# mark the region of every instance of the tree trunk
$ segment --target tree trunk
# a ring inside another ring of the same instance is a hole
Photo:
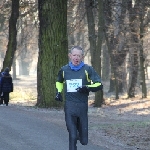
[[[37,71],[37,89],[38,93],[37,104],[38,106],[47,107],[58,107],[62,104],[58,104],[55,100],[56,89],[55,84],[57,76],[57,74],[61,66],[67,63],[68,63],[68,58],[67,31],[67,0],[38,0],[39,22],[39,53]]]
[[[102,56],[103,54],[102,59],[103,57],[102,64],[102,79],[103,81],[107,81],[108,80],[110,76],[109,77],[110,71],[110,59],[107,46],[106,41],[103,45],[102,52],[103,50],[103,52]]]
[[[140,9],[142,13],[140,13],[140,18],[139,16],[140,20],[140,42],[141,40],[140,44],[141,42],[140,49],[140,71],[141,79],[142,93],[142,98],[146,98],[147,96],[147,90],[145,78],[145,69],[144,65],[146,63],[144,63],[145,61],[143,49],[143,42],[144,28],[144,22],[143,24],[144,18],[144,14],[145,16],[144,10],[144,6],[142,5],[144,5],[140,0],[141,5],[141,9]]]
[[[105,39],[107,44],[108,50],[110,56],[111,72],[110,87],[109,92],[116,92],[116,99],[118,99],[119,95],[118,97],[119,92],[123,92],[124,85],[123,82],[123,76],[125,75],[125,71],[127,71],[123,69],[126,55],[125,46],[126,45],[125,40],[126,42],[125,38],[124,21],[126,17],[126,8],[127,4],[126,0],[121,1],[121,2],[118,0],[109,0],[104,2],[105,6],[105,27],[106,29],[104,31]]]
[[[91,61],[91,63],[93,66],[94,68],[94,63],[96,63],[94,55],[95,52],[96,54],[96,42],[95,27],[95,22],[93,12],[92,0],[85,0],[85,6],[87,14],[88,30],[88,36],[90,44]],[[98,56],[99,58],[99,55]]]
[[[98,28],[98,38],[97,47],[94,53],[95,63],[94,62],[94,67],[98,74],[101,76],[101,59],[102,43],[104,38],[103,37],[104,22],[103,13],[103,1],[99,0],[98,0],[99,12],[98,19],[99,17]],[[95,107],[101,107],[104,102],[103,95],[103,90],[101,90],[95,93]]]
[[[130,81],[128,93],[128,98],[132,98],[135,97],[135,87],[137,82],[138,70],[138,58],[137,49],[134,49],[134,53],[133,51],[134,54],[132,56],[132,61],[130,65],[131,65],[130,72],[130,77],[129,81]]]
[[[111,68],[110,86],[109,86],[109,89],[108,92],[114,92],[115,91],[115,77],[114,77],[114,72],[113,73]],[[112,67],[111,67],[112,68]]]
[[[11,71],[11,68],[13,61],[16,49],[17,43],[17,39],[16,41],[17,35],[17,31],[16,26],[19,15],[19,4],[20,0],[12,0],[12,8],[11,15],[9,21],[9,40],[8,42],[6,54],[3,62],[3,66],[2,70],[4,70],[4,68],[9,67]]]
[[[95,22],[93,12],[93,1],[91,0],[85,0],[85,4],[87,13],[88,31],[88,35],[90,44],[91,62],[92,65],[99,75],[101,76],[101,52],[103,37],[103,30],[104,26],[103,15],[103,1],[98,0],[99,11],[99,15],[98,32],[98,43],[96,43],[95,26]],[[103,91],[99,91],[95,93],[95,107],[100,107],[102,105],[103,101]]]
[[[131,56],[133,56],[131,60],[131,66],[132,68],[130,70],[130,78],[129,82],[130,81],[128,93],[128,98],[136,97],[135,96],[135,87],[137,83],[138,69],[138,57],[139,41],[139,37],[138,39],[139,31],[139,21],[137,16],[137,12],[138,8],[137,3],[134,5],[136,5],[133,9],[132,6],[132,0],[129,0],[128,7],[129,13],[130,29],[132,34],[131,35],[132,43],[131,41],[132,45],[132,47],[133,53],[131,50]]]
[[[20,69],[19,67],[20,70],[19,75],[29,75],[29,62],[23,59],[20,61]]]
[[[13,66],[12,64],[13,68],[13,80],[16,80],[17,79],[16,74],[16,58],[14,56]]]

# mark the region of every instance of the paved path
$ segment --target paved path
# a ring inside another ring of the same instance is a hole
[[[19,106],[0,106],[0,150],[68,150],[68,133],[65,126],[65,122],[64,121],[64,125],[60,125],[59,122],[59,117],[58,117],[51,112],[50,111],[44,112],[33,109],[27,109],[23,107]],[[90,143],[90,140],[88,146],[82,146],[79,142],[78,145],[78,150],[108,150],[108,149],[97,146]]]

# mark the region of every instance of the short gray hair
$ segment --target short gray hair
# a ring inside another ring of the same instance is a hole
[[[82,51],[82,55],[84,55],[84,50],[79,46],[74,46],[70,49],[70,53],[72,53],[73,49],[75,49],[75,48]]]

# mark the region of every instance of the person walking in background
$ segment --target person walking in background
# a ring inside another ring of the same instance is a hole
[[[0,104],[3,105],[3,104],[7,106],[8,106],[9,100],[9,93],[12,92],[13,92],[13,84],[11,75],[9,73],[9,69],[7,66],[4,71],[4,72],[1,73],[0,85],[1,99],[1,103]]]
[[[61,93],[63,89],[63,84],[64,82],[65,98],[65,107],[64,105],[65,116],[66,126],[69,133],[69,150],[77,150],[77,140],[79,140],[82,145],[87,145],[88,143],[88,100],[89,92],[95,92],[103,89],[103,85],[102,85],[100,77],[96,72],[93,67],[86,64],[82,61],[83,59],[84,53],[82,48],[78,46],[75,46],[71,48],[69,55],[70,60],[69,64],[66,65],[62,67],[58,73],[56,84],[57,93],[56,94],[55,100],[58,101],[62,102],[63,101]]]

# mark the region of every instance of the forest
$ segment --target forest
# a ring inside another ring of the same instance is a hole
[[[55,100],[56,89],[55,84],[58,72],[60,67],[68,63],[68,51],[72,46],[77,45],[81,46],[85,52],[84,62],[93,66],[100,76],[104,85],[104,90],[94,93],[95,102],[94,103],[95,107],[100,107],[105,101],[105,97],[112,94],[116,100],[120,98],[121,95],[126,95],[126,98],[135,98],[138,94],[142,98],[147,98],[150,94],[150,55],[149,51],[150,39],[150,0],[60,0],[0,0],[0,50],[0,63],[1,71],[3,71],[5,67],[10,67],[13,78],[13,80],[17,79],[20,75],[30,76],[31,75],[35,75],[37,79],[37,101],[36,105],[40,107],[60,107],[64,104],[58,104]]]

